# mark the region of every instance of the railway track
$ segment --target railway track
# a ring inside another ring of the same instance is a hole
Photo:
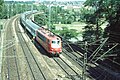
[[[111,64],[110,59],[105,61],[104,62],[100,60],[96,63],[92,62],[87,64],[87,70],[86,68],[87,74],[90,74],[88,76],[91,78],[99,80],[108,80],[109,79],[114,80],[119,79],[119,74],[111,70],[112,69],[116,70],[115,69],[114,67],[110,67],[110,62]],[[78,53],[78,47],[74,45],[71,47],[70,45],[69,50],[67,46],[67,49],[62,51],[67,54],[65,54],[65,55],[69,57],[69,59],[73,60],[70,62],[74,61],[74,62],[79,64],[79,66],[84,66],[82,65],[83,63],[83,57],[82,59],[83,55],[79,53],[82,51],[79,51]],[[73,50],[71,50],[72,47]],[[66,53],[68,52],[69,54]],[[89,53],[88,55],[90,55]],[[116,64],[118,64],[117,62]]]
[[[86,52],[81,50],[76,45],[73,44],[74,45],[70,44],[68,42],[65,42],[67,44],[63,45],[64,46],[63,53],[64,53],[64,56],[67,56],[69,60],[70,60],[72,63],[74,63],[76,66],[81,69],[81,71],[83,71],[83,61],[84,61],[84,55],[82,54]],[[94,77],[92,75],[86,75],[87,78],[91,80],[94,80]],[[88,74],[91,73],[92,74],[92,72],[91,71],[89,72],[89,70],[88,67],[87,67],[86,71],[88,71],[86,74]],[[94,68],[92,68],[93,70],[92,71],[94,71]],[[80,52],[82,51],[83,53]],[[96,71],[96,70],[95,70]],[[95,73],[96,73],[96,72]],[[81,73],[82,74],[82,73]],[[99,74],[99,73],[98,74]]]
[[[53,58],[56,63],[62,68],[60,69],[64,69],[62,70],[68,75],[66,77],[69,79],[75,80],[79,80],[82,79],[81,76],[79,69],[77,69],[74,65],[73,66],[71,62],[66,59],[66,58],[61,55],[62,57],[57,58]]]
[[[3,46],[4,50],[2,51],[4,52],[3,57],[2,75],[2,80],[50,80],[48,79],[53,80],[55,78],[51,73],[49,69],[48,69],[46,65],[47,65],[44,60],[40,57],[41,56],[37,54],[39,54],[33,45],[31,41],[32,40],[25,39],[26,34],[24,32],[20,31],[19,22],[18,23],[19,19],[18,16],[17,16],[12,19],[9,20],[11,21],[7,24],[6,25],[7,28],[6,29],[7,33],[5,34],[4,45],[6,46]],[[10,27],[11,26],[13,27]]]
[[[66,56],[70,59],[78,64],[79,64],[80,67],[83,67],[83,56],[78,56],[74,55],[78,53],[73,52],[73,53],[68,52],[66,49],[63,49],[64,56]]]
[[[45,50],[39,43],[35,41],[34,43],[37,49],[39,50],[40,54],[42,54],[43,59],[45,60],[49,67],[52,73],[52,75],[53,73],[56,78],[56,79],[60,80],[58,79],[63,79],[68,80],[68,78],[66,78],[67,74],[61,69],[59,65],[58,66],[54,60],[53,60],[51,56],[48,55],[47,51],[45,51]]]
[[[28,43],[29,45],[29,40],[27,43],[23,36],[20,32],[20,30],[17,26],[18,24],[17,20],[18,21],[17,19],[16,24],[16,28],[15,28],[17,32],[18,30],[17,35],[20,42],[20,44],[22,48],[25,58],[27,62],[27,64],[29,68],[29,72],[31,76],[31,80],[46,80],[46,78],[41,69],[33,54],[33,51],[30,49]]]
[[[71,64],[71,63],[68,59],[67,61],[67,57],[66,59],[65,57],[61,55],[63,57],[49,57],[48,53],[49,55],[49,53],[46,52],[42,47],[43,46],[41,46],[37,43],[35,43],[36,47],[37,47],[41,54],[43,54],[43,57],[44,59],[50,67],[50,68],[53,72],[53,75],[54,73],[57,77],[57,79],[73,80],[77,80],[81,79],[80,75],[81,76],[80,72],[81,73],[80,71],[75,65]],[[65,62],[66,61],[68,62]]]
[[[67,46],[63,45],[63,56],[64,56],[69,60],[70,60],[72,64],[76,65],[77,68],[80,69],[81,74],[80,72],[82,78],[83,66],[83,61],[84,57],[82,53],[76,50],[72,47],[71,47],[68,43],[66,44],[70,46]],[[87,79],[88,80],[94,80],[94,78],[92,76],[88,75],[86,75]],[[87,72],[87,74],[88,74],[88,73]]]
[[[73,61],[72,62],[78,63],[76,65],[78,64],[80,67],[83,67],[83,58],[84,58],[84,55],[83,55],[84,51],[80,50],[78,47],[75,47],[75,45],[72,46],[69,44],[70,43],[64,42],[64,45],[63,45],[63,52],[65,57],[66,56]],[[81,51],[83,52],[82,54]],[[76,49],[77,48],[77,49]]]
[[[16,56],[17,58],[16,52],[16,48],[14,44],[15,43],[14,38],[14,36],[12,32],[13,32],[12,29],[11,25],[12,26],[14,25],[11,24],[12,22],[17,16],[13,17],[11,20],[10,19],[6,25],[6,29],[4,30],[8,33],[6,34],[5,35],[5,39],[3,40],[7,41],[7,42],[3,44],[6,45],[4,50],[4,48],[3,47],[4,52],[3,50],[3,62],[2,71],[3,69],[2,76],[2,80],[20,80],[19,70],[18,67],[17,59]],[[9,41],[13,40],[14,41],[10,42]]]

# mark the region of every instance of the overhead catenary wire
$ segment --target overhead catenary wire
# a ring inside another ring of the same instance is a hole
[[[120,43],[118,43],[111,48],[98,58],[94,61],[94,63],[103,57],[105,56],[103,55],[105,55],[114,48]]]
[[[108,39],[107,37],[104,41],[90,56],[88,59],[90,59],[90,61],[89,62],[91,62],[95,57],[97,54],[101,49],[104,45]],[[92,57],[92,59],[90,59]],[[92,56],[93,56],[93,57]]]

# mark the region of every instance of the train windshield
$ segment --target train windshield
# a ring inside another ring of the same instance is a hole
[[[52,44],[59,44],[61,42],[58,40],[54,41],[52,41]]]
[[[59,40],[55,40],[51,42],[53,43],[50,45],[54,48],[59,48],[60,46],[60,41]]]

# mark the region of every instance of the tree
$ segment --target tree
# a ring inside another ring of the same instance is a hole
[[[102,34],[98,32],[102,32],[99,30],[101,30],[100,26],[107,20],[103,18],[105,18],[104,14],[105,15],[106,14],[102,12],[104,12],[103,9],[100,8],[103,7],[102,1],[103,2],[105,1],[103,0],[88,0],[84,3],[84,7],[87,8],[88,11],[89,9],[88,14],[83,8],[85,15],[84,13],[84,17],[83,18],[87,19],[85,20],[89,27],[91,23],[93,26],[90,27],[93,28],[94,26],[94,34],[91,35],[95,37],[95,41],[96,40],[100,39]],[[84,35],[86,34],[84,33],[83,33]]]
[[[78,34],[77,30],[73,29],[68,29],[67,27],[63,27],[61,31],[59,31],[59,35],[62,36],[63,39],[68,40],[72,38],[76,38],[76,40],[79,33]]]
[[[47,19],[48,21],[46,14],[38,14],[37,16],[36,14],[34,19],[36,20],[34,21],[38,23],[36,24],[42,25],[46,25],[47,23]]]
[[[3,6],[4,0],[0,0],[0,12],[1,10],[0,14],[0,18],[2,18],[3,8]]]
[[[95,41],[95,33],[96,29],[95,31],[95,26],[90,24],[86,26],[82,29],[84,30],[82,34],[83,38],[83,41],[87,41],[91,42]],[[102,30],[101,26],[100,28],[99,26],[98,35],[99,36],[101,36]]]
[[[97,25],[100,26],[98,25],[103,23],[103,22],[108,21],[109,25],[109,27],[108,25],[105,31],[107,31],[105,33],[107,34],[108,33],[110,34],[106,36],[110,36],[111,32],[115,32],[115,34],[119,34],[120,29],[119,25],[120,27],[120,0],[88,0],[85,2],[85,6],[90,6],[94,8],[95,6],[95,11],[93,15],[97,16],[96,17],[97,22],[98,20]],[[102,22],[100,23],[99,19],[100,20],[102,18],[106,19]],[[119,36],[118,38],[120,39]],[[98,23],[99,22],[99,24]]]
[[[89,6],[90,7],[95,8],[95,11],[93,15],[97,16],[96,17],[97,22],[98,20],[97,25],[99,25],[105,22],[106,20],[108,23],[108,24],[104,31],[105,31],[104,34],[105,34],[104,37],[109,37],[108,41],[106,42],[109,43],[113,42],[116,43],[120,43],[119,39],[120,41],[120,0],[88,0],[85,2],[85,6]],[[113,60],[118,62],[116,63],[120,62],[120,55],[119,53],[120,45],[119,45],[113,49],[108,53],[110,54],[114,54],[118,55],[116,57],[112,56],[112,59],[115,59]],[[103,54],[105,50],[106,51],[110,49],[110,48],[114,46],[114,44],[111,45],[107,44],[109,45],[105,45],[105,48],[104,46],[102,52]],[[101,20],[103,17],[104,19],[103,21]]]
[[[112,17],[115,17],[116,13],[116,11],[120,11],[118,9],[120,2],[119,0],[113,0],[115,1],[111,0],[87,0],[84,4],[84,6],[88,8],[90,10],[88,11],[92,11],[92,12],[88,12],[88,13],[84,15],[84,19],[85,18],[87,23],[89,24],[87,25],[92,24],[96,26],[95,33],[94,33],[96,38],[94,39],[96,40],[100,38],[101,38],[101,37],[98,32],[100,31],[98,30],[102,30],[98,27],[101,26],[104,22],[108,21],[111,25],[111,22],[115,23],[114,22],[115,19]]]
[[[79,21],[89,22],[89,18],[94,12],[94,8],[88,7],[83,7],[81,8],[80,9],[80,14],[79,12],[80,17]]]

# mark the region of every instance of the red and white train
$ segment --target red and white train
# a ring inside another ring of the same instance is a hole
[[[48,30],[47,30],[44,28],[39,28],[36,32],[36,38],[35,38],[44,48],[47,52],[52,54],[57,55],[61,53],[62,51],[61,39],[57,36],[53,34],[53,33]]]
[[[26,30],[32,35],[32,38],[33,36],[35,40],[40,44],[41,44],[44,49],[50,54],[59,56],[59,55],[62,51],[62,43],[61,38],[60,38],[56,35],[53,34],[53,33],[46,29],[40,26],[39,26],[29,19],[26,19],[27,14],[32,14],[32,12],[26,12],[22,14],[21,13],[20,21],[21,25],[23,25]]]

